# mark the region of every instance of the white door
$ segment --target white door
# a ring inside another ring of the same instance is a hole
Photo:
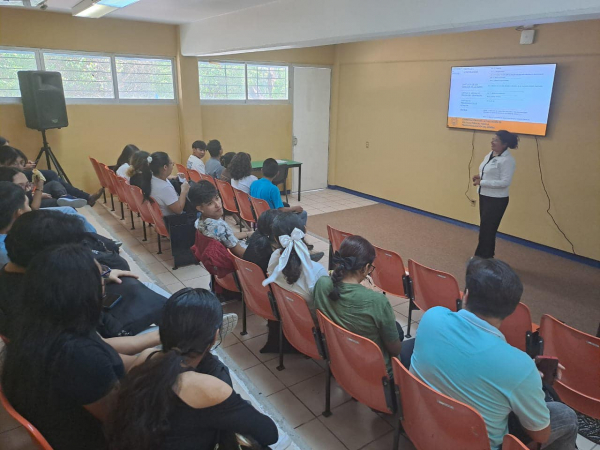
[[[305,67],[294,67],[293,82],[293,160],[302,162],[301,187],[302,191],[326,188],[328,171],[329,131],[330,99],[331,69],[327,68]],[[297,170],[292,168],[293,176],[293,191],[298,191],[298,183]]]

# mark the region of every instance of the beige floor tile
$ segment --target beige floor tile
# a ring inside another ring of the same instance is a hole
[[[158,255],[155,251],[154,253],[154,257],[160,261],[171,261],[173,260],[173,256],[170,250],[166,250],[168,251],[163,251],[163,253],[159,254]]]
[[[189,280],[183,281],[182,283],[187,287],[195,288],[210,289],[210,285],[211,277],[209,276],[203,276],[201,277],[196,278]]]
[[[392,431],[367,445],[360,450],[387,450],[391,449],[393,445],[394,431]],[[415,450],[415,448],[411,442],[403,436],[401,434],[399,441],[398,450]]]
[[[396,306],[404,305],[402,309],[397,309],[397,311],[405,315],[409,314],[408,313],[408,304],[409,300],[406,298],[387,294],[388,300],[389,300],[392,307],[398,307]]]
[[[402,314],[401,314],[394,310],[396,318],[396,321],[403,327],[407,325],[408,325],[408,318]]]
[[[416,337],[417,332],[419,324],[420,323],[417,323],[413,322],[411,326],[411,331],[410,329],[411,337]],[[406,337],[408,331],[408,327],[406,326],[401,327],[403,328]]]
[[[166,290],[170,292],[172,294],[184,288],[185,287],[182,283],[177,281],[177,282],[174,283],[166,286]]]
[[[268,333],[244,341],[244,345],[262,362],[268,361],[272,359],[278,358],[278,353],[260,353],[260,349],[263,348],[267,341]]]
[[[591,441],[580,435],[579,436],[578,434],[576,443],[579,450],[590,450],[594,449],[595,450],[596,444],[595,444]]]
[[[318,374],[323,372],[323,369],[311,359],[307,359],[304,355],[298,354],[290,354],[284,356],[284,363],[285,369],[280,371],[276,369],[279,364],[278,359],[274,359],[266,362],[265,364],[285,385],[289,387],[308,379]]]
[[[221,348],[226,348],[230,346],[234,345],[240,342],[237,338],[235,334],[236,333],[228,333],[222,341],[219,346]]]
[[[171,258],[164,258],[162,259],[158,257],[163,255],[150,254],[155,258],[155,260],[160,262],[162,264],[171,272],[173,271],[174,263],[174,259],[171,254]]]
[[[126,250],[129,254],[133,255],[140,261],[144,263],[154,263],[156,262],[160,264],[160,263],[155,257],[153,254],[145,250],[136,253],[132,252],[129,248],[126,248]]]
[[[241,315],[238,315],[239,320],[237,325],[234,331],[236,335],[242,342],[264,334],[268,332],[267,324],[267,320],[257,315],[247,316],[247,335],[241,335],[243,328],[243,319]]]
[[[316,415],[321,415],[325,408],[326,373],[323,373],[290,387],[290,389],[302,402],[305,405]],[[335,408],[350,400],[351,396],[342,389],[332,377],[331,388],[331,408]]]
[[[176,283],[180,281],[170,272],[166,272],[156,275],[156,278],[162,283],[167,286]]]
[[[36,450],[38,447],[34,445],[25,429],[20,427],[13,430],[0,434],[0,449],[5,450]]]
[[[356,401],[350,401],[332,410],[332,415],[328,417],[319,416],[319,420],[350,450],[356,450],[390,432],[393,428],[368,407]]]
[[[234,300],[223,303],[223,311],[229,313],[236,313],[241,320],[242,317],[243,305],[241,300]],[[248,308],[246,308],[246,313],[247,317],[255,314]]]
[[[257,389],[258,393],[266,397],[270,396],[270,395],[285,389],[285,387],[282,382],[277,379],[263,364],[260,364],[243,371],[244,372]]]
[[[240,343],[232,345],[223,349],[232,359],[239,367],[240,369],[244,370],[257,365],[261,362],[240,342]]]
[[[203,266],[199,265],[190,265],[188,266],[180,267],[174,270],[171,268],[169,271],[177,278],[182,282],[192,279],[200,277],[209,275],[209,273],[205,270]]]
[[[287,422],[290,427],[295,428],[314,419],[315,415],[300,402],[289,389],[285,389],[277,393],[271,395],[267,398],[270,402],[283,417]]]
[[[168,270],[164,265],[157,261],[152,257],[152,258],[155,262],[151,262],[145,263],[145,267],[154,275],[158,275],[159,274],[168,272]]]
[[[312,450],[346,450],[346,448],[321,422],[317,419],[315,419],[295,429],[297,434],[302,437],[305,442],[309,445]]]

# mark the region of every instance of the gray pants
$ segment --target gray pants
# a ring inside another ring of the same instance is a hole
[[[308,219],[308,215],[306,211],[301,211],[303,212],[299,213],[299,216],[302,222],[302,224],[305,228],[306,227],[307,219]]]
[[[49,181],[44,184],[43,192],[51,195],[53,199],[57,199],[68,194],[64,186],[60,182],[56,181]]]
[[[571,450],[575,449],[578,427],[578,423],[576,413],[570,408],[564,404],[559,402],[547,402],[546,404],[550,412],[550,418],[551,432],[549,440],[541,448],[545,450]]]

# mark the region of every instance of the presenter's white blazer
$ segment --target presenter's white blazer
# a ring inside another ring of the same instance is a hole
[[[484,159],[479,168],[479,174],[481,178],[480,185],[479,194],[490,197],[496,197],[500,198],[509,196],[509,189],[514,173],[516,166],[516,161],[508,149],[501,154],[490,160],[492,152],[488,155]]]

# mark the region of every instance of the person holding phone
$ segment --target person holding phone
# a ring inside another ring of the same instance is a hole
[[[518,145],[518,136],[505,130],[499,130],[491,141],[491,151],[481,164],[479,168],[479,174],[473,177],[473,185],[478,187],[480,205],[480,225],[479,242],[474,255],[483,258],[493,258],[495,253],[495,244],[496,234],[505,211],[509,202],[509,189],[517,163],[508,149],[516,149]]]
[[[183,183],[176,179],[176,183],[180,186],[180,193],[178,193],[174,185],[169,178],[173,170],[174,163],[166,152],[156,152],[147,157],[147,165],[142,166],[141,170],[146,172],[146,177],[142,172],[142,178],[149,179],[150,183],[142,183],[142,189],[145,200],[149,201],[151,196],[157,202],[164,217],[183,213],[186,205],[186,199],[190,186],[185,177]]]

